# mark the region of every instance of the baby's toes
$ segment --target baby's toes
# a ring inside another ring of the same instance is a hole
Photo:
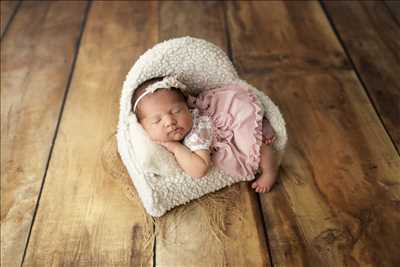
[[[262,191],[263,193],[268,192],[268,188],[267,187],[263,187]]]
[[[254,187],[255,189],[258,185],[256,181],[254,182],[253,182],[251,187],[254,189]]]

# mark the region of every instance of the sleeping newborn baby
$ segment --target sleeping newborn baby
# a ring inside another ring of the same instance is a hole
[[[213,89],[207,90],[196,97],[187,94],[187,87],[174,76],[167,76],[150,79],[144,82],[135,90],[132,99],[132,110],[136,115],[139,122],[152,140],[163,146],[174,155],[179,165],[185,173],[192,177],[200,178],[206,175],[212,163],[228,174],[234,176],[248,176],[256,174],[261,171],[260,176],[251,184],[256,192],[263,192],[270,191],[276,179],[278,167],[276,161],[276,154],[271,145],[276,138],[273,130],[263,113],[257,98],[249,89],[235,85],[228,85]]]

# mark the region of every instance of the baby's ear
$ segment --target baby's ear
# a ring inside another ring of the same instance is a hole
[[[142,123],[141,122],[143,119],[143,115],[141,113],[139,108],[138,107],[135,113],[132,114],[134,114],[136,118],[138,123]]]

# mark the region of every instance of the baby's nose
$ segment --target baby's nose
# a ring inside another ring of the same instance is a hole
[[[176,120],[171,116],[167,116],[165,119],[165,126],[168,127],[176,124]]]

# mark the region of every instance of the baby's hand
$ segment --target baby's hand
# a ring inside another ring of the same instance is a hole
[[[175,141],[170,141],[164,142],[160,141],[156,141],[156,143],[161,145],[163,146],[169,151],[174,154],[175,154],[176,148],[180,145],[182,145],[179,142]]]

